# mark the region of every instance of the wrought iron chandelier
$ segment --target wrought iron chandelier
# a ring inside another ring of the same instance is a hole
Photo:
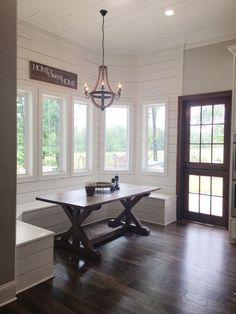
[[[96,82],[95,87],[90,92],[88,86],[85,82],[84,87],[85,95],[87,99],[90,98],[93,104],[98,107],[103,111],[106,108],[112,105],[112,104],[115,99],[118,100],[121,94],[121,84],[119,83],[118,87],[118,91],[119,92],[115,93],[110,84],[108,78],[108,70],[107,66],[104,65],[104,18],[108,11],[106,10],[100,10],[103,19],[102,24],[102,64],[103,65],[99,66],[99,71],[98,78]]]

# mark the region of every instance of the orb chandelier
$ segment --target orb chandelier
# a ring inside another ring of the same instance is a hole
[[[93,104],[98,107],[103,111],[107,107],[111,106],[114,100],[118,100],[121,94],[121,85],[120,82],[118,86],[118,90],[117,94],[112,88],[109,82],[108,77],[108,70],[107,66],[104,65],[104,18],[108,11],[106,10],[100,10],[100,12],[102,16],[103,21],[102,22],[102,65],[99,66],[99,69],[98,78],[94,87],[90,92],[87,83],[84,84],[84,90],[86,98],[88,99],[90,98]]]

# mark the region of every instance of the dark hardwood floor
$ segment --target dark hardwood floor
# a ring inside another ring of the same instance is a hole
[[[34,313],[51,313],[60,314],[79,313],[83,314],[102,313],[153,313],[157,314],[162,313],[174,314],[197,313],[226,314],[236,313],[236,246],[229,243],[227,232],[222,229],[194,224],[174,224],[164,227],[149,225],[152,234],[148,237],[133,235],[127,235],[99,247],[102,257],[101,262],[93,262],[76,256],[60,249],[55,249],[55,278],[19,294],[18,300],[2,308],[0,313],[19,313],[23,314]],[[97,224],[90,229],[91,233],[104,230],[104,224]]]

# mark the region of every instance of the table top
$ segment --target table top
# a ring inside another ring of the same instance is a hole
[[[44,195],[36,198],[38,200],[56,204],[63,205],[69,205],[78,207],[83,208],[109,203],[114,201],[136,196],[141,195],[149,194],[152,192],[160,189],[160,187],[146,186],[136,185],[121,183],[120,185],[120,189],[110,193],[98,194],[95,192],[94,196],[86,197],[86,193],[84,188],[82,189],[53,194]]]

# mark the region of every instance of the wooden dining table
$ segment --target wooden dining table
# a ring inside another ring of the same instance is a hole
[[[85,189],[82,189],[47,195],[36,197],[37,200],[60,205],[63,209],[71,223],[71,227],[56,240],[55,244],[72,251],[89,257],[96,260],[101,258],[101,255],[99,251],[95,249],[95,246],[110,239],[113,239],[126,233],[134,233],[145,236],[148,236],[150,233],[149,229],[143,226],[139,220],[135,216],[132,210],[137,203],[143,198],[149,196],[152,192],[160,189],[160,187],[135,185],[122,183],[124,184],[120,184],[120,189],[113,192],[95,192],[94,196],[86,196]],[[113,230],[99,235],[92,239],[89,238],[84,229],[83,224],[86,219],[93,211],[100,210],[104,204],[115,202],[119,200],[123,207],[123,209],[117,217],[109,220],[108,224]]]

